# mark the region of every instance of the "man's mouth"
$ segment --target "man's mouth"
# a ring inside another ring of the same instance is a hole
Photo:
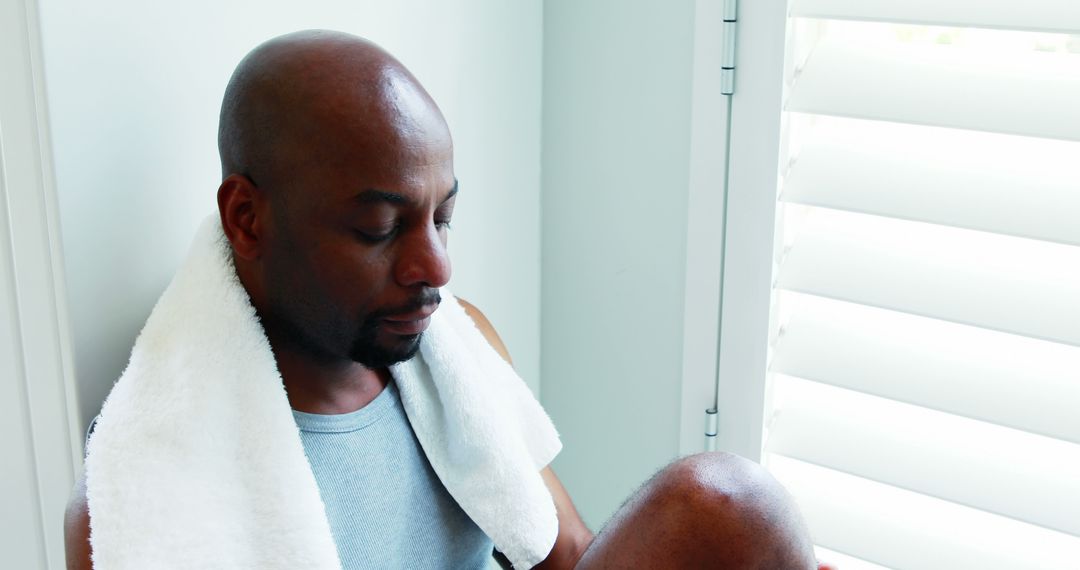
[[[436,303],[424,307],[418,310],[384,317],[381,321],[381,328],[393,334],[404,336],[413,336],[418,335],[425,331],[430,323],[430,319],[432,314],[439,305]]]

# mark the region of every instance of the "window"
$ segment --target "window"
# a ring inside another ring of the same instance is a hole
[[[1064,0],[1011,3],[862,0],[790,0],[779,149],[776,232],[763,434],[763,462],[790,488],[804,509],[824,557],[846,568],[1066,568],[1080,558],[1080,3]]]

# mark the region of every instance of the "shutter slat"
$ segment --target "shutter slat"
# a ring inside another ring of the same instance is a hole
[[[1080,138],[1080,1],[1056,0],[989,4],[979,1],[791,0],[781,177],[765,435],[765,464],[800,502],[818,546],[879,566],[897,569],[1070,568],[1080,557],[1080,425],[1075,417],[1080,388]]]
[[[836,386],[1080,444],[1080,424],[1075,415],[1080,396],[1080,348],[844,302],[787,293],[778,300],[790,315],[778,339],[770,371],[828,383]]]
[[[792,377],[779,376],[775,393],[784,395],[775,405],[779,409],[769,428],[768,451],[873,480],[1074,535],[1080,532],[1080,445],[1070,443]]]
[[[888,568],[857,558],[841,553],[821,547],[816,547],[815,552],[817,559],[822,562],[827,562],[844,570],[889,570]]]
[[[1080,538],[849,475],[771,453],[767,458],[768,468],[793,494],[806,517],[816,543],[889,568],[921,570],[976,568],[982,570],[1061,569],[1063,562],[1073,563],[1080,558]]]
[[[1080,346],[1080,257],[1080,248],[947,227],[813,207],[801,231],[784,236],[794,242],[782,260],[777,281],[779,288],[997,330],[1046,340]]]
[[[1028,0],[1024,2],[988,2],[984,0],[907,0],[900,2],[893,0],[793,0],[791,4],[792,16],[805,17],[938,25],[1068,33],[1080,30],[1080,4],[1072,0]]]
[[[897,217],[1076,245],[1080,243],[1080,143],[893,123],[823,118],[802,138],[804,142],[784,179],[782,201]]]
[[[950,46],[907,45],[884,43],[850,43],[826,38],[817,45],[796,77],[786,108],[790,111],[948,127],[1080,141],[1080,108],[1075,97],[1080,91],[1080,55],[1038,52],[1001,54]]]

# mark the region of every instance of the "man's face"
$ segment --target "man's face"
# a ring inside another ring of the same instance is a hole
[[[266,300],[261,314],[268,333],[288,347],[324,361],[352,360],[373,369],[405,360],[415,354],[430,314],[439,304],[438,289],[450,279],[450,265],[446,250],[447,232],[455,202],[456,184],[452,162],[452,144],[440,116],[434,125],[431,117],[391,117],[383,124],[350,124],[349,118],[335,115],[312,124],[310,133],[300,133],[299,144],[282,151],[282,163],[293,166],[274,178],[273,187],[266,189],[272,227],[261,261]]]

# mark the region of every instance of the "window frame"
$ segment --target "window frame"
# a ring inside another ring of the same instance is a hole
[[[705,411],[715,399],[719,416],[715,448],[760,461],[762,454],[768,341],[774,252],[773,248],[778,176],[776,165],[780,152],[788,12],[787,0],[759,0],[739,2],[736,47],[735,93],[730,98],[730,126],[726,113],[729,97],[720,94],[719,83],[722,2],[697,0],[691,120],[692,124],[690,179],[688,207],[680,452],[684,454],[704,450]],[[723,158],[731,145],[726,196],[727,212],[724,216],[725,189]],[[730,127],[730,138],[718,136]]]

